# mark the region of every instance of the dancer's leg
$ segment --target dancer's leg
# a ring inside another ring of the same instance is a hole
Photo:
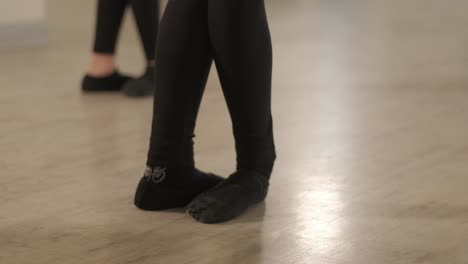
[[[138,78],[126,84],[123,88],[124,93],[129,96],[146,96],[154,93],[154,75],[155,53],[156,41],[158,33],[159,17],[159,7],[158,0],[131,0],[131,4],[142,44],[144,51],[147,64],[144,74]]]
[[[158,65],[156,69],[156,85],[151,140],[147,163],[149,173],[141,180],[136,193],[135,204],[140,208],[148,210],[158,210],[183,206],[192,200],[195,196],[218,183],[220,179],[212,175],[201,173],[194,169],[193,148],[193,134],[198,110],[212,61],[208,33],[206,0],[170,0],[168,4],[160,26],[160,33],[157,41],[156,58]]]
[[[113,55],[115,52],[116,45],[123,17],[127,4],[127,0],[98,0],[97,15],[95,38],[94,47],[94,52],[100,54],[106,54]]]
[[[273,140],[271,112],[271,91],[272,53],[271,40],[263,0],[209,0],[209,22],[210,36],[214,50],[214,54],[223,89],[232,119],[237,152],[238,168],[254,170],[268,177],[272,170],[275,157],[275,152]]]
[[[127,4],[127,0],[97,0],[97,12],[96,27],[93,52],[91,58],[91,62],[88,68],[87,73],[82,82],[82,89],[85,91],[117,91],[121,89],[122,85],[130,79],[129,77],[119,74],[116,70],[114,55],[118,36],[122,20]]]
[[[271,42],[263,0],[209,0],[209,29],[210,37],[214,50],[214,57],[232,120],[237,152],[238,171],[232,175],[224,182],[193,201],[187,211],[196,219],[202,222],[211,223],[225,221],[235,217],[242,213],[247,207],[264,199],[268,189],[268,180],[270,176],[275,158],[275,149],[273,139],[271,111],[271,88],[272,54]]]
[[[148,64],[154,64],[156,41],[158,32],[159,18],[159,7],[158,0],[131,0],[131,4],[135,19],[146,58]]]

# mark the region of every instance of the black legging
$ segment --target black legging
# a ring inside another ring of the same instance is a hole
[[[144,49],[146,60],[154,60],[154,52],[157,35],[159,19],[159,13],[158,0],[98,0],[97,17],[94,50],[95,53],[113,54],[115,51],[118,35],[126,6],[130,1]]]
[[[275,149],[273,139],[270,101],[271,97],[272,48],[263,0],[170,0],[160,25],[160,33],[157,44],[156,57],[158,64],[156,71],[156,88],[151,139],[147,165],[172,167],[193,166],[193,133],[200,103],[212,61],[215,61],[232,121],[236,145],[238,168],[256,170],[269,177],[275,158]]]

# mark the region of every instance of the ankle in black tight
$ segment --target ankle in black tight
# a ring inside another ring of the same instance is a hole
[[[242,168],[246,170],[254,171],[263,175],[269,179],[273,169],[275,160],[276,158],[276,154],[274,145],[271,145],[271,147],[260,149],[250,148],[243,151],[239,151],[239,147],[237,153],[237,169],[239,170]]]
[[[143,176],[138,185],[135,196],[134,203],[139,209],[154,211],[182,207],[186,206],[188,203],[201,193],[211,188],[221,182],[224,178],[211,174],[202,172],[192,167],[180,168],[147,167]]]
[[[224,181],[196,198],[187,206],[186,211],[190,215],[196,220],[200,222],[210,224],[228,221],[240,215],[249,207],[264,200],[267,195],[269,186],[268,177],[254,171],[248,170],[240,169]]]

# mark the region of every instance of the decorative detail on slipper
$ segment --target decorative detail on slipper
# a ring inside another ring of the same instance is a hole
[[[160,167],[156,167],[153,169],[150,167],[146,167],[144,175],[147,181],[151,181],[155,183],[159,183],[163,181],[165,179],[166,175],[166,168]]]

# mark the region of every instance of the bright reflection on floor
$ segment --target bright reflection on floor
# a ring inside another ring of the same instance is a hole
[[[331,246],[338,237],[340,237],[342,229],[341,213],[344,207],[343,201],[341,200],[340,193],[336,191],[310,191],[301,194],[299,198],[302,204],[297,208],[297,220],[298,228],[295,235],[298,240],[297,243],[305,243],[309,247],[314,249],[315,253],[326,255],[332,254],[335,248]]]

